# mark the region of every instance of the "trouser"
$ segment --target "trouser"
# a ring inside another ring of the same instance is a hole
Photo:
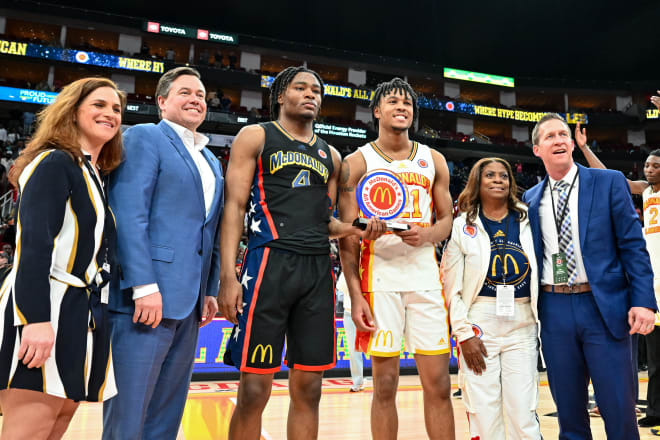
[[[177,436],[187,397],[191,377],[198,334],[198,320],[196,310],[193,310],[188,317],[181,320],[163,319],[155,329],[143,324],[132,322],[132,315],[121,313],[110,313],[112,352],[118,391],[118,395],[104,403],[103,440],[174,440]]]
[[[486,370],[480,375],[476,375],[467,367],[461,353],[459,381],[462,389],[462,398],[468,413],[470,437],[490,440],[541,439],[540,428],[536,410],[538,399],[538,380],[537,365],[538,349],[537,326],[529,302],[516,301],[513,318],[496,316],[494,298],[479,298],[472,304],[468,313],[468,320],[479,327],[483,333],[481,339],[487,351]]]
[[[350,368],[353,385],[354,387],[358,387],[362,386],[364,381],[363,374],[363,354],[355,350],[356,336],[356,328],[351,316],[351,311],[344,309],[344,326],[346,338],[346,342],[348,345],[348,350],[350,354]]]
[[[634,407],[635,403],[631,349],[631,338],[627,336],[616,340],[609,331],[602,317],[591,292],[576,294],[566,294],[543,292],[539,301],[539,316],[541,324],[541,338],[544,357],[547,367],[549,386],[557,407],[560,430],[559,440],[583,440],[592,438],[587,410],[588,398],[588,383],[591,378],[608,440],[638,440],[639,436]]]
[[[648,374],[647,403],[646,416],[660,417],[660,328],[656,326],[652,332],[646,336],[647,348]]]

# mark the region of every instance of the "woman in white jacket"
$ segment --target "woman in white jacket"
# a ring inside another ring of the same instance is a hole
[[[478,161],[471,170],[466,186],[458,200],[460,215],[454,220],[451,238],[442,259],[443,286],[448,299],[451,325],[459,346],[459,384],[462,390],[462,397],[467,410],[471,437],[483,440],[516,439],[541,439],[540,428],[536,410],[538,395],[537,359],[538,355],[536,303],[538,296],[535,271],[537,267],[526,207],[516,198],[517,188],[510,165],[504,160],[497,158],[485,158]]]

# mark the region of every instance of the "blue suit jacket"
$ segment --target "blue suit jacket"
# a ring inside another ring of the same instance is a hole
[[[218,160],[207,149],[201,150],[216,176],[214,201],[207,217],[201,179],[195,163],[178,135],[167,123],[162,121],[158,124],[141,124],[127,129],[124,135],[124,158],[121,165],[110,176],[109,202],[116,218],[117,230],[117,258],[121,269],[115,272],[110,290],[109,310],[133,314],[132,286],[157,283],[163,299],[163,318],[182,319],[188,316],[195,306],[201,316],[204,295],[217,296],[219,282],[219,226],[224,200],[223,195],[224,181]]]
[[[629,331],[627,316],[630,307],[637,306],[657,310],[653,287],[653,273],[638,217],[634,209],[628,183],[620,171],[586,168],[578,164],[579,180],[578,205],[579,237],[583,262],[596,304],[611,334],[618,339],[626,337]],[[523,200],[530,206],[528,210],[538,264],[539,284],[541,279],[543,260],[543,244],[540,226],[539,207],[548,179],[547,175],[544,180],[524,193]]]

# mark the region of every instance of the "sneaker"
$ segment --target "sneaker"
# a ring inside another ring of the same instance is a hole
[[[588,410],[589,416],[592,417],[601,417],[601,415],[597,406]]]
[[[660,425],[660,417],[651,416],[647,416],[638,420],[638,425],[641,427],[655,427],[659,425]]]
[[[360,392],[364,390],[364,384],[359,384],[361,385],[354,385],[350,387],[349,391],[352,392]]]
[[[451,395],[454,397],[460,397],[462,396],[462,392],[460,388],[459,389]]]

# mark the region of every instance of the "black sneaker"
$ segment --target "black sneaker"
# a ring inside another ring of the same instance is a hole
[[[651,416],[647,416],[638,420],[638,425],[641,427],[654,427],[660,425],[660,417]]]
[[[457,391],[452,394],[453,397],[461,397],[462,395],[462,394],[460,387]]]

